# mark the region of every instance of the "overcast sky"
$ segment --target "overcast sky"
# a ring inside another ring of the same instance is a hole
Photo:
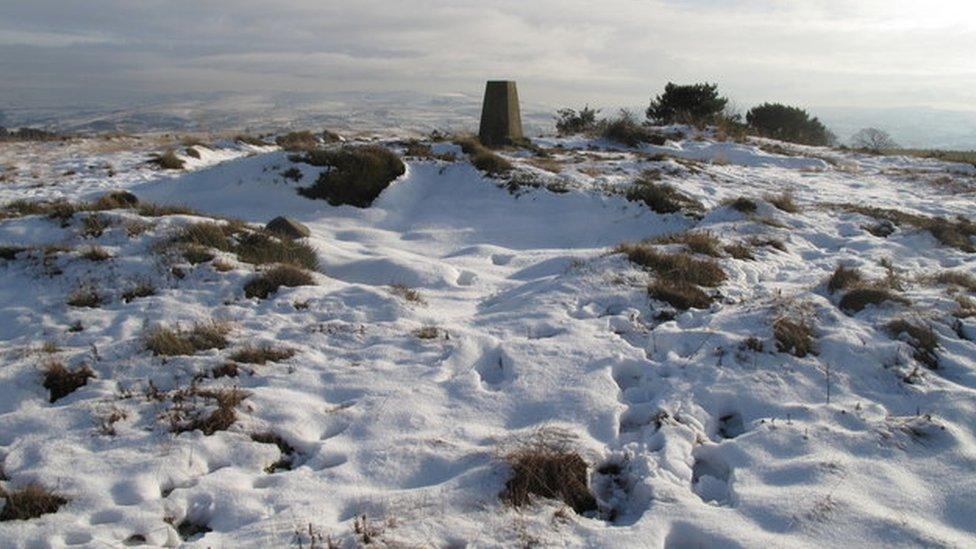
[[[367,91],[478,92],[486,78],[517,79],[523,99],[549,104],[643,105],[666,82],[715,81],[742,109],[767,99],[808,106],[923,106],[976,111],[976,3],[972,0],[607,0],[586,2],[573,0],[258,0],[1,0],[0,5],[0,105],[39,100],[53,106],[92,100],[137,99],[153,93],[224,91]]]

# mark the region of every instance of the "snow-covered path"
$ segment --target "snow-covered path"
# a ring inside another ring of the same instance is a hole
[[[318,530],[347,545],[357,541],[353,520],[365,514],[381,543],[442,546],[582,545],[623,547],[883,545],[966,546],[976,531],[976,343],[974,318],[953,319],[954,296],[921,278],[945,268],[976,274],[975,255],[940,245],[925,231],[900,230],[886,239],[864,231],[865,216],[820,207],[829,202],[859,202],[931,215],[972,215],[973,194],[944,194],[916,179],[949,173],[971,183],[967,168],[906,159],[845,158],[837,169],[819,158],[771,156],[749,146],[688,140],[676,157],[724,160],[693,166],[624,153],[569,164],[559,176],[570,192],[529,189],[513,195],[463,162],[410,161],[407,173],[366,210],[303,199],[279,172],[293,165],[281,151],[206,163],[178,177],[133,174],[109,183],[44,189],[86,199],[119,182],[143,200],[182,205],[259,224],[284,213],[309,226],[321,266],[316,285],[281,290],[267,300],[245,299],[240,288],[253,270],[235,260],[227,273],[202,263],[176,281],[154,260],[153,244],[193,216],[167,216],[141,236],[130,238],[121,227],[134,213],[106,212],[117,223],[95,240],[38,216],[0,221],[0,244],[101,244],[116,256],[105,269],[69,253],[56,261],[64,274],[42,277],[43,262],[18,259],[0,266],[6,281],[0,295],[4,365],[0,372],[0,464],[13,482],[41,481],[72,498],[63,510],[33,521],[0,523],[0,537],[16,546],[121,545],[139,535],[150,545],[257,547],[297,545],[296,531]],[[755,261],[721,259],[728,277],[713,308],[675,313],[646,295],[647,274],[610,251],[613,245],[691,229],[709,230],[728,244],[758,238],[782,240],[785,250],[758,246]],[[565,438],[591,465],[591,487],[602,505],[598,516],[580,517],[551,502],[513,511],[497,499],[508,474],[501,455],[532,436]],[[232,350],[248,343],[284,346],[298,351],[292,359],[255,367],[255,374],[204,383],[249,390],[236,423],[227,432],[171,434],[159,420],[167,405],[144,397],[148,384],[167,392],[226,362]],[[885,277],[884,258],[893,258],[912,307],[888,305],[845,315],[823,284],[839,262],[859,267],[871,278]],[[164,360],[142,350],[142,334],[155,323],[190,323],[210,318],[233,322],[231,348]],[[604,190],[625,185],[645,169],[655,169],[710,210],[698,222],[678,214],[661,215]],[[39,345],[53,341],[68,364],[90,363],[98,377],[52,405],[38,380]],[[929,321],[939,337],[939,368],[902,381],[915,366],[910,347],[884,331],[886,321],[905,316]],[[113,294],[144,277],[160,287],[157,295],[125,303],[114,297],[99,309],[67,308],[64,296],[85,280]],[[800,358],[776,351],[770,322],[782,314],[812,319],[818,354]],[[266,473],[280,451],[247,435],[274,431],[297,451],[293,470]],[[778,210],[761,197],[790,188],[803,210],[795,215]],[[211,532],[183,540],[165,520],[205,525]],[[114,408],[126,411],[111,437],[98,431],[98,419]],[[721,204],[742,195],[758,200],[752,216]],[[421,300],[408,301],[390,291],[395,283],[417,290]],[[318,170],[298,163],[307,184]],[[743,345],[751,336],[763,343],[762,352]],[[436,328],[436,337],[418,338],[420,328]],[[86,325],[81,333],[67,330],[78,319]]]

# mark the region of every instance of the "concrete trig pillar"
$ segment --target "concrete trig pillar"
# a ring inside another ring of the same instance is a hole
[[[480,125],[479,138],[482,143],[487,146],[502,146],[523,139],[523,135],[516,81],[488,81],[486,86]]]

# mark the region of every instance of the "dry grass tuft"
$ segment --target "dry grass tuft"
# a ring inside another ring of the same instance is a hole
[[[471,136],[460,138],[455,143],[461,147],[464,153],[469,155],[472,165],[478,169],[485,172],[489,175],[495,177],[504,175],[511,171],[514,167],[510,161],[492,151],[480,143],[476,137]]]
[[[698,218],[704,210],[704,206],[698,201],[669,184],[658,182],[646,174],[632,184],[626,193],[626,198],[631,201],[643,202],[653,211],[661,214],[676,213],[680,212]]]
[[[945,270],[933,276],[932,280],[937,283],[942,284],[960,287],[971,292],[976,292],[976,276],[966,272]]]
[[[318,258],[315,249],[308,243],[296,240],[282,239],[260,232],[251,232],[240,235],[238,244],[233,250],[242,262],[258,265],[278,263],[291,265],[313,271],[318,268]]]
[[[88,379],[95,377],[94,373],[87,364],[73,371],[67,369],[61,362],[53,361],[46,364],[43,368],[43,387],[49,390],[50,396],[50,402],[52,403],[72,393],[79,388],[87,384]]]
[[[888,323],[885,328],[891,336],[905,340],[914,350],[913,357],[919,362],[931,369],[938,369],[938,358],[935,352],[939,345],[937,335],[931,327],[925,324],[915,323],[905,319],[898,319]]]
[[[658,244],[681,244],[685,246],[693,252],[714,257],[723,257],[721,241],[709,231],[688,231],[688,232],[668,234],[651,240],[651,242]]]
[[[130,288],[121,294],[121,298],[123,302],[128,303],[136,299],[156,295],[157,291],[155,287],[151,283],[145,282],[140,282]]]
[[[171,430],[176,433],[199,430],[207,437],[219,431],[224,431],[230,428],[237,420],[236,407],[251,394],[237,387],[231,389],[203,390],[196,391],[196,395],[215,402],[215,409],[197,414],[187,421],[181,421],[180,418],[175,418]]]
[[[702,309],[708,308],[715,299],[696,285],[678,280],[658,279],[648,285],[648,295],[652,298],[668,303],[677,309],[684,310],[691,308]]]
[[[112,255],[102,247],[97,245],[93,245],[88,247],[80,253],[80,257],[91,261],[98,262],[112,258]]]
[[[251,435],[251,440],[257,443],[264,444],[273,444],[279,449],[280,455],[279,459],[265,468],[265,472],[270,474],[282,470],[291,470],[294,465],[295,456],[297,452],[296,448],[275,432],[270,432],[256,433]]]
[[[758,206],[755,200],[744,197],[737,197],[739,198],[724,200],[722,204],[742,213],[751,214],[757,211]]]
[[[696,258],[688,253],[680,252],[660,252],[647,243],[623,243],[616,248],[615,252],[625,254],[631,262],[651,270],[656,273],[659,278],[677,282],[682,282],[709,287],[719,286],[726,279],[726,275],[718,263],[713,260]]]
[[[839,306],[845,313],[860,312],[869,305],[879,305],[886,302],[891,302],[906,305],[911,304],[908,300],[889,289],[878,287],[859,287],[851,290],[846,293],[839,302]]]
[[[417,290],[400,283],[395,283],[390,285],[390,292],[394,295],[409,302],[415,303],[421,305],[426,305],[426,301]]]
[[[261,273],[246,283],[244,287],[245,296],[249,298],[255,297],[263,299],[275,292],[281,287],[294,287],[315,285],[314,279],[310,273],[302,268],[287,264],[281,264]]]
[[[588,465],[578,453],[559,446],[542,442],[533,442],[507,455],[505,459],[511,469],[511,474],[500,497],[504,502],[515,507],[522,507],[530,504],[534,496],[562,501],[579,514],[597,510],[597,502],[588,486]]]
[[[795,319],[785,316],[776,319],[773,323],[773,333],[778,352],[789,352],[797,357],[802,358],[814,352],[813,347],[813,329],[808,321],[801,319]]]
[[[315,148],[319,145],[319,141],[315,135],[311,132],[307,131],[296,131],[280,136],[276,137],[275,142],[279,147],[287,151],[296,152],[306,151]]]
[[[230,331],[229,323],[212,321],[194,324],[191,329],[170,328],[162,326],[158,326],[150,330],[145,338],[146,349],[158,356],[174,356],[191,355],[199,351],[225,348],[228,344],[227,336]]]
[[[169,170],[181,170],[184,168],[185,162],[177,156],[174,150],[170,149],[162,153],[153,154],[148,162],[157,166],[162,169]]]
[[[856,268],[838,265],[834,272],[829,279],[827,284],[827,288],[830,293],[834,293],[839,290],[844,290],[862,285],[864,281],[861,271]]]
[[[764,196],[764,199],[778,209],[785,212],[794,214],[799,213],[800,209],[794,199],[794,194],[790,191],[785,191],[777,195],[769,194]]]
[[[103,302],[103,297],[93,288],[87,286],[83,286],[78,288],[68,296],[67,303],[69,306],[76,307],[97,308],[101,306]]]
[[[278,362],[288,359],[295,355],[295,351],[291,349],[279,349],[268,346],[248,346],[237,351],[230,356],[230,360],[241,363],[263,365],[269,362]]]
[[[27,520],[39,517],[43,515],[57,512],[60,508],[68,502],[66,498],[48,490],[39,484],[29,484],[20,490],[9,491],[0,488],[0,496],[5,502],[0,513],[0,521]]]
[[[151,203],[140,202],[137,207],[137,213],[142,216],[149,217],[160,217],[174,215],[191,215],[198,216],[202,214],[198,211],[185,205],[163,205]]]
[[[208,262],[214,259],[215,255],[205,247],[194,245],[189,245],[183,250],[182,254],[185,260],[192,265],[196,265]]]
[[[376,198],[396,179],[405,173],[406,167],[398,155],[384,147],[375,145],[349,146],[336,150],[311,150],[301,157],[301,161],[317,166],[328,166],[328,170],[321,173],[313,185],[299,189],[299,194],[311,199],[324,199],[333,205],[350,205],[361,208],[369,207]]]
[[[427,340],[431,340],[436,339],[441,336],[442,331],[438,327],[434,326],[424,326],[413,331],[412,334],[419,339]]]
[[[82,226],[80,233],[82,237],[89,238],[96,238],[101,236],[111,225],[110,221],[105,216],[96,214],[90,214],[83,219]]]
[[[735,259],[751,261],[755,260],[752,247],[740,242],[727,245],[724,247],[725,252]]]

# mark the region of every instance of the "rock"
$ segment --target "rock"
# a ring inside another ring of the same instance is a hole
[[[308,227],[297,221],[288,217],[279,216],[267,223],[266,228],[269,231],[293,239],[309,237],[311,233]]]

